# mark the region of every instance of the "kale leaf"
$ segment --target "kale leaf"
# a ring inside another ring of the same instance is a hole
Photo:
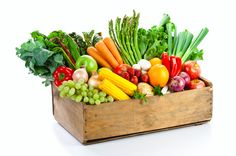
[[[20,48],[16,48],[16,55],[25,62],[25,66],[31,71],[29,72],[37,76],[41,77],[45,79],[46,80],[42,82],[47,86],[50,85],[50,82],[53,81],[53,73],[56,69],[57,67],[65,64],[62,54],[63,53],[59,53],[52,51],[46,49],[45,41],[44,40],[41,34],[41,38],[40,36],[34,38],[38,38],[35,40],[31,39],[21,45]]]

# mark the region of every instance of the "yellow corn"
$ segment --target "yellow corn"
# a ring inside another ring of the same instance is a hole
[[[99,71],[99,79],[104,80],[102,79],[106,79],[108,80],[118,87],[123,91],[130,96],[132,96],[135,90],[137,90],[137,86],[129,81],[114,73],[110,70],[106,68],[101,68]]]
[[[120,89],[108,80],[106,79],[104,79],[99,85],[99,89],[100,89],[106,93],[111,96],[116,100],[126,100],[131,98]]]

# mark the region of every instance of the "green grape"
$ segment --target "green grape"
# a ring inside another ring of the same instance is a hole
[[[114,100],[115,99],[111,96],[108,96],[107,98],[109,102],[113,102]]]
[[[106,93],[102,91],[100,91],[99,94],[100,97],[106,97]]]
[[[88,91],[87,95],[88,97],[92,97],[93,95],[92,91]]]
[[[101,103],[105,101],[105,97],[100,97],[99,99]]]
[[[81,102],[82,100],[82,96],[80,95],[78,95],[75,99],[76,102]]]
[[[87,92],[86,91],[82,91],[81,94],[83,97],[87,97]]]
[[[94,101],[95,100],[99,99],[99,96],[96,92],[93,96]]]
[[[62,97],[62,98],[66,96],[66,93],[62,91],[60,93],[60,97]]]
[[[84,103],[88,103],[89,102],[89,98],[88,97],[84,97],[83,101]]]
[[[75,94],[75,88],[71,88],[68,93],[68,96],[71,96]]]
[[[76,90],[77,89],[81,89],[81,85],[78,81],[75,85]]]
[[[82,92],[83,91],[86,91],[87,89],[86,85],[84,83],[81,87]]]
[[[73,94],[75,95],[73,95],[69,98],[71,98],[71,100],[75,101],[77,96],[78,95]]]
[[[88,88],[88,84],[86,83],[84,83],[84,85],[87,89]]]
[[[93,105],[95,101],[94,100],[93,98],[89,98],[89,102],[92,106]]]
[[[95,94],[99,92],[98,89],[94,89],[93,92],[93,94]]]
[[[58,87],[58,91],[62,91],[63,90],[65,86],[64,85],[61,85]]]
[[[69,81],[64,81],[63,80],[62,85],[65,85],[66,86],[68,82]]]
[[[70,89],[68,86],[65,86],[62,91],[63,92],[68,93]]]
[[[106,97],[104,100],[104,103],[108,102],[108,99]]]
[[[71,88],[75,86],[75,82],[71,80],[69,80],[68,82],[67,80],[67,85]]]
[[[95,99],[95,104],[98,105],[102,103],[97,99],[96,101]]]
[[[90,91],[94,90],[94,87],[90,85],[89,88]]]

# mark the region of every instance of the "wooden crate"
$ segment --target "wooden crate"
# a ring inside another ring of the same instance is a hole
[[[148,97],[148,101],[147,104],[142,104],[141,100],[134,100],[134,99],[122,101],[118,101],[111,103],[106,103],[99,105],[85,105],[81,103],[77,103],[71,100],[59,97],[57,89],[52,85],[53,114],[57,122],[82,143],[87,144],[99,142],[121,138],[169,129],[201,124],[211,120],[212,116],[212,110],[213,92],[212,83],[202,77],[207,86],[205,88],[173,93],[162,96],[156,96]]]

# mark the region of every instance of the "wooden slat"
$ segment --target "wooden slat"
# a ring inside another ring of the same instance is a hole
[[[91,106],[86,106],[85,119],[86,117],[85,130],[85,139],[90,140],[116,136],[159,129],[177,126],[201,121],[210,120],[212,112],[212,107],[211,103],[212,99],[211,94],[211,87],[206,87],[202,89],[175,93],[166,95],[161,97],[157,96],[149,97],[148,99],[148,103],[144,105],[140,104],[139,100],[134,100],[120,101],[116,103],[112,104],[108,104],[95,107]]]
[[[62,126],[68,131],[76,138],[81,142],[85,141],[84,140],[84,123],[83,110],[84,105],[81,103],[77,103],[72,101],[72,100],[61,98],[57,95],[59,95],[57,90],[54,85],[53,90],[54,102],[54,117],[59,123]]]
[[[200,78],[206,83],[207,87],[201,89],[189,90],[186,91],[168,94],[160,97],[156,96],[148,97],[148,103],[144,105],[140,100],[134,100],[134,99],[123,101],[118,101],[111,103],[102,104],[98,106],[90,105],[85,105],[81,103],[77,103],[67,99],[60,98],[56,89],[53,86],[53,109],[55,119],[69,132],[78,139],[81,143],[92,143],[97,142],[130,136],[148,133],[165,129],[175,128],[192,124],[205,122],[211,120],[212,114],[212,83],[204,78]]]
[[[196,126],[204,124],[208,122],[209,122],[209,120],[205,120],[207,121],[204,121],[193,123],[188,124],[184,125],[177,126],[165,128],[161,129],[153,130],[142,132],[135,133],[123,135],[112,137],[104,138],[100,139],[88,140],[83,142],[84,145],[95,144],[95,143],[99,143],[103,142],[108,141],[119,139],[130,137],[132,137],[140,135],[148,134],[152,133],[165,131],[170,130],[181,128],[183,128],[191,126]]]

